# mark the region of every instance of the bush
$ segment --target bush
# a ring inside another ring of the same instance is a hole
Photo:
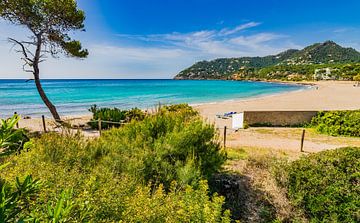
[[[118,123],[122,123],[129,122],[132,120],[140,120],[144,119],[145,115],[145,113],[141,110],[137,108],[135,108],[128,110],[121,110],[117,108],[99,108],[98,109],[96,105],[94,105],[88,110],[93,113],[93,117],[92,118],[88,124],[94,129],[98,129],[98,120],[113,122],[118,122],[117,123],[111,123],[102,122],[101,126],[103,130],[104,129],[108,129],[112,127],[119,127],[122,125],[120,124],[116,124]]]
[[[16,124],[17,124],[20,119],[20,116],[16,115],[15,114],[12,118],[5,120],[1,119],[0,122],[0,155],[2,155],[11,153],[15,151],[20,151],[23,147],[25,143],[29,140],[25,133],[23,129],[15,129]]]
[[[163,184],[167,190],[173,180],[178,181],[179,185],[184,185],[188,184],[195,185],[200,178],[206,178],[218,170],[225,161],[226,156],[217,139],[216,131],[213,125],[205,124],[198,116],[190,115],[189,111],[168,112],[166,109],[155,115],[146,117],[142,122],[133,122],[120,129],[114,129],[104,133],[98,143],[99,147],[106,148],[116,162],[111,163],[113,169],[120,172],[125,171],[148,183]],[[124,165],[125,162],[130,165]]]
[[[138,188],[136,189],[133,197],[128,197],[126,201],[126,210],[123,214],[122,222],[127,222],[230,222],[230,212],[226,210],[223,214],[222,206],[224,202],[224,198],[216,195],[210,197],[207,195],[209,192],[207,184],[205,181],[201,181],[198,189],[196,190],[189,186],[186,186],[185,190],[180,191],[176,190],[176,185],[171,189],[169,193],[165,193],[161,186],[152,193],[150,192],[150,188]]]
[[[294,204],[304,209],[311,222],[359,222],[360,218],[360,148],[342,148],[340,149],[326,151],[304,157],[299,160],[294,162],[289,166],[286,185],[288,189],[288,194]]]
[[[190,106],[187,104],[176,104],[174,105],[168,105],[161,107],[161,109],[160,110],[164,112],[164,111],[171,112],[181,112],[179,113],[185,114],[189,116],[194,116],[200,114]]]
[[[344,136],[351,136],[360,137],[360,110],[355,110],[353,111],[333,111],[319,112],[316,117],[314,117],[311,123],[312,126],[315,127],[318,132],[335,136],[343,135]]]
[[[16,179],[15,183],[11,183],[0,178],[0,222],[21,222],[30,215],[30,205],[35,198],[36,200],[36,194],[40,188],[41,184],[38,180],[33,180],[32,176],[26,176],[24,180]],[[0,165],[0,174],[2,171],[8,164],[4,165]]]
[[[11,159],[11,164],[3,175],[6,180],[14,179],[17,175],[24,176],[31,174],[42,181],[44,185],[31,209],[32,216],[44,221],[53,219],[55,211],[60,204],[64,204],[63,208],[58,213],[74,222],[78,222],[90,220],[96,222],[230,222],[229,212],[222,209],[224,199],[216,195],[210,196],[205,178],[218,170],[226,158],[217,141],[214,127],[201,121],[198,116],[190,115],[186,112],[176,112],[164,110],[157,114],[145,117],[143,121],[133,121],[122,128],[105,131],[102,137],[98,139],[85,139],[78,134],[61,135],[54,133],[49,133],[31,141],[33,146],[29,151],[16,156]]]

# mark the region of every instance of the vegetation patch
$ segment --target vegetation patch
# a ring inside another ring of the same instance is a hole
[[[24,145],[29,141],[29,139],[26,135],[24,130],[22,129],[15,129],[16,125],[20,119],[20,116],[16,115],[15,114],[12,118],[5,120],[0,120],[0,157],[3,156],[8,155],[14,152],[18,152],[23,149]]]
[[[320,112],[312,119],[311,124],[319,133],[327,134],[333,136],[351,136],[360,137],[360,110],[354,110],[352,111],[326,111]]]
[[[102,121],[101,126],[102,129],[108,129],[112,127],[120,127],[121,125],[120,123],[130,122],[132,120],[143,120],[145,117],[145,113],[141,110],[137,108],[135,108],[128,110],[122,110],[118,108],[99,108],[95,105],[93,105],[89,110],[92,114],[92,118],[88,124],[94,129],[98,129],[99,127],[99,122],[97,121],[101,120]]]
[[[133,120],[122,128],[105,131],[99,139],[85,139],[79,134],[65,134],[49,133],[31,141],[32,146],[29,151],[6,159],[7,165],[1,170],[0,189],[4,195],[0,197],[0,204],[7,204],[0,209],[0,213],[7,222],[29,221],[34,222],[220,222],[230,222],[230,212],[223,209],[224,198],[214,194],[210,196],[206,179],[218,172],[225,161],[226,155],[219,144],[214,126],[203,122],[201,118],[193,113],[185,105],[177,110],[174,106],[160,109],[158,113],[144,117],[143,121]],[[22,189],[29,192],[24,194]]]
[[[267,80],[298,81],[324,79],[347,80],[357,80],[356,75],[358,75],[360,70],[360,53],[351,48],[344,48],[331,41],[327,41],[323,43],[317,43],[300,50],[291,49],[276,55],[261,57],[222,58],[209,61],[201,61],[182,71],[174,79],[221,79],[244,80]]]
[[[214,175],[209,182],[210,189],[225,197],[225,208],[230,210],[232,215],[232,220],[240,220],[240,222],[303,222],[307,222],[299,208],[292,206],[286,195],[286,190],[277,185],[273,173],[273,169],[287,160],[290,155],[280,151],[273,151],[268,149],[253,147],[242,147],[240,148],[227,148],[227,152],[229,158],[226,164],[226,170]]]
[[[295,205],[303,209],[311,222],[359,222],[360,218],[360,174],[360,148],[340,148],[342,149],[331,150],[309,155],[291,163],[288,167],[283,166],[283,169],[286,169],[286,177],[280,180],[281,184],[287,188],[289,197]]]

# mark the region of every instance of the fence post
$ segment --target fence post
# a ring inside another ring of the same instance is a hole
[[[46,116],[42,115],[42,121],[44,132],[45,134],[47,132],[46,127],[45,117]]]
[[[301,143],[301,147],[300,151],[303,152],[304,141],[305,135],[305,129],[303,129],[302,134]]]
[[[17,121],[16,126],[16,128],[19,128],[19,123]],[[14,112],[14,115],[17,115],[17,112]]]
[[[102,126],[101,119],[98,120],[98,126],[99,134],[101,137]]]
[[[226,138],[227,130],[227,126],[224,126],[224,148],[226,148]]]

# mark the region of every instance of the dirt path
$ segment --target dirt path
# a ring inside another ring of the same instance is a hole
[[[227,147],[253,147],[266,148],[278,150],[298,151],[300,150],[302,129],[298,128],[249,128],[251,129],[239,130],[238,132],[234,132],[230,133],[227,137]],[[316,152],[329,149],[333,149],[341,147],[352,146],[356,146],[360,147],[360,138],[344,137],[334,137],[318,134],[314,130],[310,129],[306,129],[305,139],[304,144],[304,152]]]

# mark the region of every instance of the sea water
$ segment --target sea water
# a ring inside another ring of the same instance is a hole
[[[305,86],[276,83],[241,81],[203,80],[107,80],[75,80],[42,80],[43,87],[50,100],[55,104],[58,110],[61,115],[76,115],[87,114],[90,106],[95,104],[100,107],[117,107],[123,109],[127,109],[135,107],[146,109],[150,109],[159,104],[169,104],[182,103],[195,104],[224,101],[225,100],[239,100],[291,91],[300,90]],[[6,117],[10,116],[15,112],[23,115],[36,116],[45,115],[49,116],[50,114],[40,98],[33,81],[17,80],[0,80],[0,117]]]

